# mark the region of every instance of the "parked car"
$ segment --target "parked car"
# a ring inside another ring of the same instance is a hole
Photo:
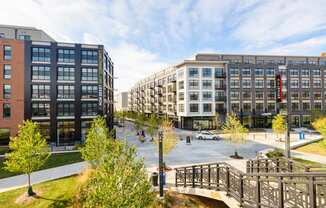
[[[217,140],[222,139],[219,136],[208,131],[200,131],[202,132],[198,132],[195,136],[196,139],[201,140]]]

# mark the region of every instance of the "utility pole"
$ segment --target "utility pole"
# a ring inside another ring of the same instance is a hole
[[[159,134],[159,190],[160,198],[163,198],[164,193],[163,190],[163,167],[164,169],[163,164],[163,131],[160,131]]]

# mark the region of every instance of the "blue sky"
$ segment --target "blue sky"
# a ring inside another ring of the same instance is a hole
[[[115,83],[118,90],[127,90],[138,80],[167,66],[191,57],[196,53],[207,52],[258,54],[311,55],[319,55],[322,51],[326,51],[326,11],[325,0],[186,0],[75,0],[71,1],[63,0],[1,0],[0,24],[8,24],[32,26],[45,30],[58,41],[96,43],[104,44],[114,61],[117,79]]]

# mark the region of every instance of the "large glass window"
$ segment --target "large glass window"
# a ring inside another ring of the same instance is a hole
[[[212,104],[210,103],[204,103],[203,106],[203,112],[212,112]]]
[[[199,84],[198,80],[189,80],[189,89],[199,89]]]
[[[215,68],[215,76],[216,78],[224,76],[224,72],[223,68]]]
[[[240,104],[238,103],[231,103],[231,108],[232,112],[236,112],[235,113],[240,111]]]
[[[314,79],[313,82],[313,87],[316,88],[321,88],[321,80],[319,79]]]
[[[96,85],[82,85],[82,89],[81,96],[82,99],[93,99],[98,97],[98,86]]]
[[[82,64],[97,64],[98,62],[98,52],[94,50],[83,50],[82,53]]]
[[[11,85],[5,84],[3,86],[3,98],[5,99],[9,99],[11,96]]]
[[[308,80],[302,80],[301,83],[302,88],[309,88],[310,86],[310,81]]]
[[[74,116],[75,112],[75,107],[74,103],[58,103],[58,116]]]
[[[205,92],[205,90],[202,94],[202,96],[203,100],[208,101],[208,100],[212,100],[212,92]]]
[[[242,76],[251,76],[251,69],[249,68],[243,68],[242,71]]]
[[[179,101],[183,101],[184,99],[184,92],[179,92]]]
[[[6,60],[11,60],[12,58],[12,47],[7,45],[5,45],[4,48],[4,55],[3,59]]]
[[[230,82],[230,88],[239,88],[239,80],[235,79],[231,79]]]
[[[267,68],[266,71],[266,76],[274,76],[275,74],[275,72],[273,68]]]
[[[251,103],[243,103],[243,111],[246,112],[251,112],[252,108],[251,110]]]
[[[197,104],[191,104],[189,105],[190,109],[189,107],[191,113],[195,113],[199,112],[199,105]]]
[[[7,64],[6,63],[3,67],[3,75],[4,79],[11,79],[11,65]]]
[[[299,109],[299,103],[295,102],[292,102],[291,105],[291,110],[294,111],[298,111]]]
[[[58,62],[61,63],[74,63],[75,61],[75,50],[73,49],[59,49],[58,52]]]
[[[232,100],[238,100],[239,98],[239,92],[237,91],[230,91],[230,96]]]
[[[57,127],[58,125],[58,131],[59,143],[62,144],[68,144],[72,143],[75,138],[75,122],[73,121],[59,121]]]
[[[291,88],[299,88],[299,80],[291,80],[290,83]]]
[[[198,68],[189,68],[188,72],[189,74],[189,78],[195,78],[199,77]]]
[[[81,80],[84,81],[97,81],[98,79],[98,69],[96,68],[82,68],[82,76]]]
[[[275,103],[273,103],[269,102],[268,104],[267,102],[267,108],[268,112],[272,112],[275,111]]]
[[[204,80],[203,79],[202,84],[203,89],[212,89],[212,81],[210,80]]]
[[[310,92],[308,91],[303,91],[302,94],[302,99],[310,99]]]
[[[263,76],[264,74],[264,69],[260,68],[256,68],[255,71],[255,76]]]
[[[3,118],[9,118],[11,115],[11,108],[9,103],[4,103],[3,106]]]
[[[239,76],[239,69],[237,68],[230,68],[230,76]]]
[[[256,100],[260,100],[264,99],[264,92],[262,91],[257,91],[256,90],[255,95]]]
[[[32,66],[32,80],[50,80],[50,67],[46,66]]]
[[[50,104],[48,103],[32,103],[32,116],[35,117],[50,117]]]
[[[290,69],[290,76],[299,76],[299,70],[297,69]]]
[[[310,72],[309,69],[302,69],[301,72],[301,76],[306,76],[304,77],[310,76]]]
[[[259,112],[263,112],[264,110],[264,104],[262,103],[256,103],[256,111]]]
[[[266,80],[266,88],[274,88],[275,86],[275,80],[268,79],[270,80]]]
[[[88,102],[86,103],[82,103],[82,116],[93,116],[97,115],[98,109],[98,103]]]
[[[212,77],[212,69],[210,68],[203,68],[202,71],[202,77]]]
[[[39,99],[50,99],[50,85],[32,85],[32,98]]]
[[[251,88],[251,80],[249,79],[243,79],[242,82],[242,87],[245,88]]]
[[[180,90],[184,89],[184,81],[180,81],[178,82],[179,88]]]
[[[243,91],[242,94],[242,99],[245,100],[251,100],[252,96],[250,95],[252,94],[251,91]]]
[[[259,80],[256,79],[255,82],[255,88],[264,88],[264,80],[261,79]]]
[[[74,99],[75,97],[75,86],[73,85],[58,85],[58,93],[57,98],[60,99]]]
[[[74,81],[75,79],[75,68],[71,67],[58,67],[58,81]]]
[[[307,111],[310,110],[310,102],[304,102],[302,103],[303,109],[303,110]]]
[[[199,99],[199,93],[197,92],[189,92],[189,100],[192,101],[198,101]]]
[[[321,74],[321,70],[319,69],[313,69],[312,71],[312,75],[315,76],[320,76]]]
[[[35,62],[50,62],[50,49],[48,48],[33,47],[32,50],[32,61]]]

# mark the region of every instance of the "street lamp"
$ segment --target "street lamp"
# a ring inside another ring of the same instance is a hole
[[[159,131],[158,135],[159,137],[159,190],[160,198],[163,198],[164,193],[163,190],[163,167],[164,169],[163,162],[163,131]]]

